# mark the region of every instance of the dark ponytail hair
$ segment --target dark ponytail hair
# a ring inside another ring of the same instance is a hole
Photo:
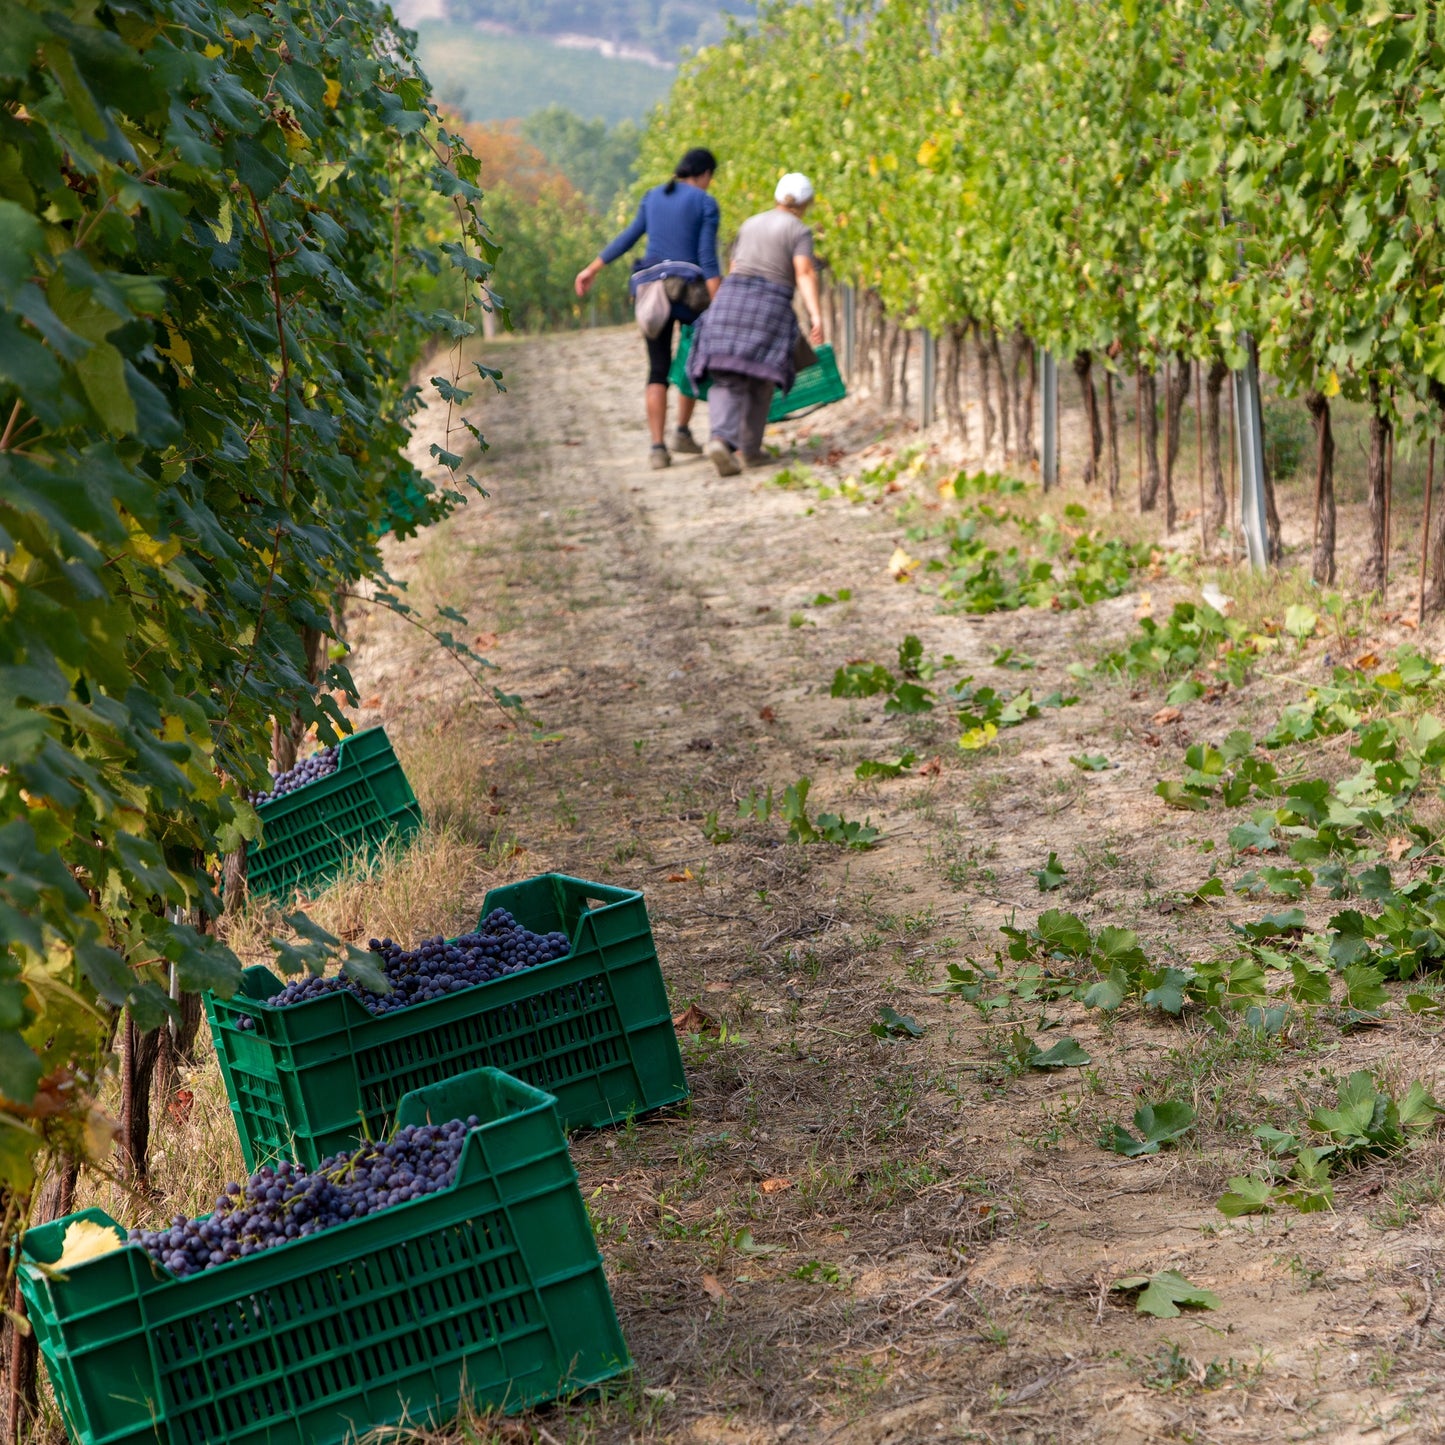
[[[705,148],[699,147],[688,150],[676,166],[673,177],[665,185],[664,192],[670,195],[675,191],[677,181],[696,178],[716,171],[717,161],[713,153]]]

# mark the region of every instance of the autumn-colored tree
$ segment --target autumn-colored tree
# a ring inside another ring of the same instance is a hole
[[[518,121],[487,123],[453,122],[480,162],[482,187],[498,229],[508,236],[508,247],[497,265],[495,285],[508,302],[513,325],[531,331],[623,321],[628,315],[625,269],[609,267],[587,300],[576,297],[572,279],[604,244],[609,225],[560,169],[523,135]]]

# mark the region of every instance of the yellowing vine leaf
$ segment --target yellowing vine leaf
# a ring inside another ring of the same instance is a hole
[[[905,582],[911,580],[912,573],[920,564],[918,559],[912,557],[901,547],[896,547],[891,557],[888,566],[891,574],[897,582]]]
[[[84,1219],[77,1219],[67,1227],[64,1237],[62,1251],[54,1266],[57,1271],[64,1272],[119,1249],[125,1241],[117,1229]]]

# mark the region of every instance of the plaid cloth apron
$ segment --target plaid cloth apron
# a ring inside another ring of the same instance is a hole
[[[796,375],[794,352],[798,331],[791,288],[760,277],[731,275],[725,279],[711,305],[696,322],[687,368],[689,379],[697,386],[710,373],[724,372],[737,373],[770,381],[785,392],[791,389]]]

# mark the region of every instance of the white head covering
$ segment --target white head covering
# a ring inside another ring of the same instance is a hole
[[[779,204],[805,206],[814,199],[814,188],[808,177],[800,173],[792,172],[783,176],[775,190],[775,199]]]

